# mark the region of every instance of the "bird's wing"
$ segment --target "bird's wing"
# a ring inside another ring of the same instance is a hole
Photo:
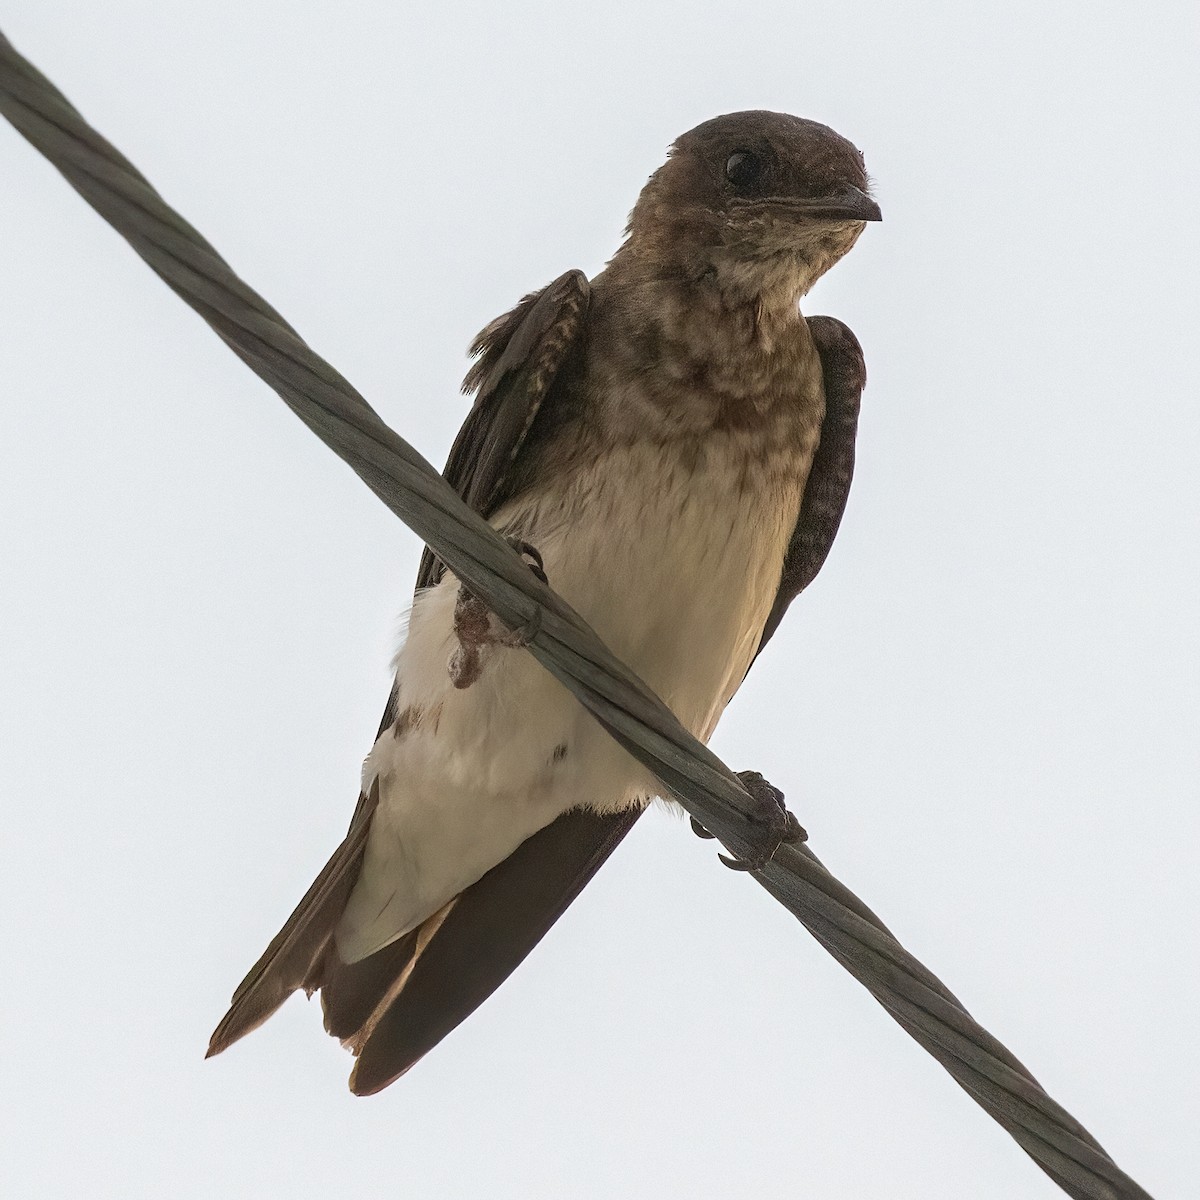
[[[358,875],[372,817],[378,801],[377,785],[369,796],[361,795],[348,833],[279,932],[234,992],[229,1009],[211,1036],[206,1057],[214,1056],[265,1021],[293,992],[302,987],[318,972],[332,933]]]
[[[812,582],[827,558],[846,506],[854,468],[855,442],[861,395],[866,383],[865,362],[861,348],[853,332],[843,323],[829,316],[816,316],[807,321],[821,361],[826,404],[819,444],[811,465],[796,526],[787,550],[779,588],[761,635],[756,657],[774,634],[791,602]]]
[[[476,360],[464,380],[463,390],[476,395],[474,406],[454,440],[443,475],[470,507],[487,517],[514,495],[520,484],[519,461],[536,435],[536,420],[573,355],[579,352],[590,299],[589,283],[582,272],[571,270],[541,291],[526,296],[516,307],[484,328],[469,348]],[[442,567],[427,546],[418,572],[417,589],[430,586],[440,580]]]
[[[377,797],[361,795],[349,831],[303,899],[234,994],[230,1009],[212,1036],[208,1054],[217,1054],[270,1016],[294,990],[321,991],[328,1027],[355,1048],[373,1047],[356,1069],[356,1090],[376,1090],[399,1074],[479,1005],[515,969],[591,877],[631,826],[635,814],[608,816],[572,812],[527,841],[518,851],[413,932],[361,962],[346,966],[330,950],[334,928],[357,878]],[[477,394],[473,408],[453,444],[444,474],[456,491],[481,514],[488,517],[520,488],[521,464],[538,437],[538,417],[580,347],[589,301],[587,277],[573,270],[487,326],[471,347],[477,358],[463,387]],[[435,584],[443,567],[427,548],[418,573],[417,589]],[[394,689],[381,724],[381,732],[394,722]]]

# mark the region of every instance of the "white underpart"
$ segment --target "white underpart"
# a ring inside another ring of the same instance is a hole
[[[397,661],[400,711],[420,716],[398,737],[386,730],[365,762],[364,788],[379,780],[380,794],[362,872],[335,934],[345,960],[358,961],[413,928],[555,818],[575,806],[611,811],[643,802],[655,793],[653,778],[606,734],[565,689],[523,649],[487,647],[481,678],[462,691],[452,685],[447,666],[457,644],[451,627],[458,583],[450,577],[417,598]],[[602,639],[657,692],[694,734],[706,741],[747,670],[774,598],[805,479],[767,482],[766,471],[751,469],[748,487],[738,434],[711,436],[703,460],[689,471],[664,447],[644,444],[621,448],[587,467],[551,495],[533,496],[498,513],[493,523],[502,528],[519,518],[523,537],[540,550],[551,585],[590,622]]]

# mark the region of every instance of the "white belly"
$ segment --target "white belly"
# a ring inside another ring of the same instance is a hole
[[[396,664],[401,720],[378,740],[365,765],[364,787],[379,779],[380,795],[361,876],[337,930],[338,949],[349,962],[364,957],[414,927],[563,812],[580,805],[608,812],[647,801],[654,793],[654,780],[594,722],[570,694],[523,649],[485,648],[483,674],[462,691],[451,683],[447,665],[457,646],[452,627],[458,582],[450,577],[417,598]],[[667,463],[660,447],[632,446],[593,464],[575,478],[566,495],[529,500],[496,514],[498,528],[519,518],[523,536],[541,552],[550,584],[589,622],[610,648],[651,686],[694,734],[706,741],[749,665],[778,585],[785,549],[795,523],[804,478],[743,489],[739,468],[713,444],[705,461],[692,470]]]

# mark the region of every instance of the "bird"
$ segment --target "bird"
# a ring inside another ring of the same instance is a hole
[[[475,399],[450,453],[443,476],[657,693],[692,734],[706,742],[752,664],[824,562],[847,503],[865,364],[856,336],[836,318],[803,316],[800,299],[880,215],[859,149],[826,125],[787,114],[757,110],[720,115],[681,135],[638,195],[619,249],[594,279],[573,270],[525,298],[477,335],[463,389]],[[425,548],[383,723],[364,765],[359,799],[346,837],[235,994],[209,1045],[211,1057],[262,1023],[294,992],[320,993],[325,1027],[355,1055],[350,1090],[365,1096],[392,1084],[483,1002],[523,960],[613,851],[662,788],[524,648],[520,631],[509,630]],[[774,787],[749,771],[741,778],[763,809],[763,856],[734,865],[757,869],[781,841],[804,836]]]

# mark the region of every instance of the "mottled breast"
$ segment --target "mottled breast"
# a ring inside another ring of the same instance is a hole
[[[537,484],[499,515],[497,523],[518,530],[542,552],[551,584],[589,621],[608,645],[650,684],[696,734],[706,738],[748,667],[776,592],[825,410],[819,362],[802,320],[797,319],[793,343],[774,352],[698,354],[692,348],[660,345],[652,371],[634,369],[635,354],[590,354],[581,415],[547,452]]]

